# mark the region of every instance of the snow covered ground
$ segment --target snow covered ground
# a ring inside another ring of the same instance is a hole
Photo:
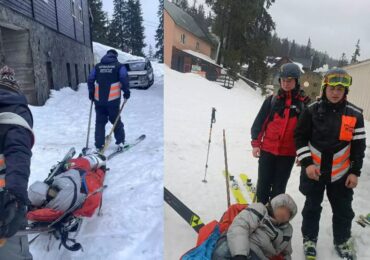
[[[263,100],[259,93],[242,82],[237,82],[235,87],[231,90],[224,89],[216,84],[194,74],[182,74],[165,67],[165,186],[181,200],[202,218],[203,222],[208,222],[214,219],[219,219],[227,206],[226,197],[225,180],[222,173],[224,166],[222,130],[226,130],[229,165],[229,172],[236,175],[243,172],[247,173],[256,182],[258,161],[251,156],[250,135],[250,128]],[[194,246],[196,242],[196,234],[182,218],[165,203],[165,260],[177,259],[185,252]],[[329,203],[325,196],[321,218],[318,248],[318,259],[339,259],[336,255],[332,244],[331,211]],[[370,211],[368,200],[370,196],[370,151],[368,150],[365,158],[362,176],[359,180],[359,184],[355,191],[353,206],[356,214],[363,214]],[[358,251],[358,260],[370,259],[369,243],[370,239],[370,229],[361,227],[353,222],[353,233]],[[292,223],[294,227],[293,250],[293,259],[303,259],[302,240],[300,229],[302,218],[298,213]],[[301,212],[304,202],[304,196],[298,191],[299,179],[299,168],[295,166],[288,184],[287,192],[294,197]],[[204,175],[211,111],[212,106],[216,108],[216,122],[213,129],[208,172],[208,184],[201,182]],[[370,143],[370,124],[366,122],[368,137],[367,142]]]
[[[163,84],[163,65],[153,63],[155,78],[154,85],[147,90],[132,90],[131,96],[122,113],[122,118],[125,125],[126,137],[127,142],[132,141],[142,134],[146,134],[147,138],[138,146],[127,152],[112,159],[106,164],[110,170],[107,174],[105,181],[108,187],[104,192],[103,213],[101,217],[95,216],[85,220],[76,240],[82,244],[85,252],[71,252],[63,248],[58,249],[59,241],[53,240],[51,244],[51,250],[47,253],[48,236],[43,236],[37,239],[30,248],[35,260],[44,259],[104,259],[108,260],[127,259],[163,259],[163,253]],[[43,107],[31,107],[34,118],[34,130],[36,137],[36,142],[33,150],[30,183],[37,180],[43,180],[47,175],[51,166],[55,164],[71,147],[75,147],[78,152],[85,146],[90,103],[88,97],[87,84],[79,84],[79,91],[74,91],[69,88],[64,88],[59,91],[52,91],[51,97]],[[95,113],[93,113],[89,146],[94,146]],[[108,123],[106,128],[107,134],[112,126]],[[106,52],[107,47],[99,52]],[[113,140],[111,150],[114,145]]]

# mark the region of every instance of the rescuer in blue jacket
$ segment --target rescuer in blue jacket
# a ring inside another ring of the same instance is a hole
[[[111,48],[91,72],[88,79],[89,99],[94,101],[95,105],[96,116],[95,139],[95,145],[98,151],[103,148],[105,140],[105,126],[108,120],[113,124],[119,113],[121,96],[121,91],[123,91],[123,96],[126,100],[130,98],[129,81],[126,68],[124,65],[119,62],[117,58],[118,54],[116,50],[112,49]],[[117,146],[122,146],[125,141],[125,135],[124,126],[120,118],[114,130],[114,134]]]

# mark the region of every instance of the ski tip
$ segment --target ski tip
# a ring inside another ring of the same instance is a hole
[[[140,140],[147,138],[146,137],[146,136],[147,135],[143,134],[137,138]]]

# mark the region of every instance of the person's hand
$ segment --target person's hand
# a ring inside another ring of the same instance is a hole
[[[1,189],[0,192],[0,238],[7,238],[11,237],[19,230],[25,225],[26,221],[25,217],[26,211],[26,206],[14,195],[9,191],[5,189]]]
[[[89,99],[92,101],[94,98],[94,91],[89,91]]]
[[[301,166],[301,163],[298,159],[297,157],[296,162],[296,166]]]
[[[261,152],[259,147],[253,147],[252,153],[253,157],[257,158],[260,157],[260,152]]]
[[[346,187],[352,189],[356,187],[358,183],[358,177],[354,174],[349,174],[347,177],[345,184]]]
[[[306,169],[306,173],[309,179],[310,179],[314,180],[319,181],[319,178],[321,174],[320,175],[320,170],[313,164],[309,166]]]
[[[128,91],[123,94],[124,99],[126,99],[126,100],[130,98],[130,91]]]

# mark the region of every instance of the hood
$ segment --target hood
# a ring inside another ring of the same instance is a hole
[[[118,61],[117,57],[113,54],[111,53],[107,53],[109,54],[104,55],[101,60],[101,63],[104,64],[108,64],[118,62]]]
[[[290,210],[291,214],[290,220],[292,220],[296,214],[297,212],[297,206],[295,202],[290,195],[286,194],[279,194],[271,200],[271,206],[274,211],[275,209],[283,206],[288,208]]]
[[[22,104],[27,105],[27,101],[24,95],[16,92],[14,91],[2,89],[0,87],[0,105],[5,105]]]

